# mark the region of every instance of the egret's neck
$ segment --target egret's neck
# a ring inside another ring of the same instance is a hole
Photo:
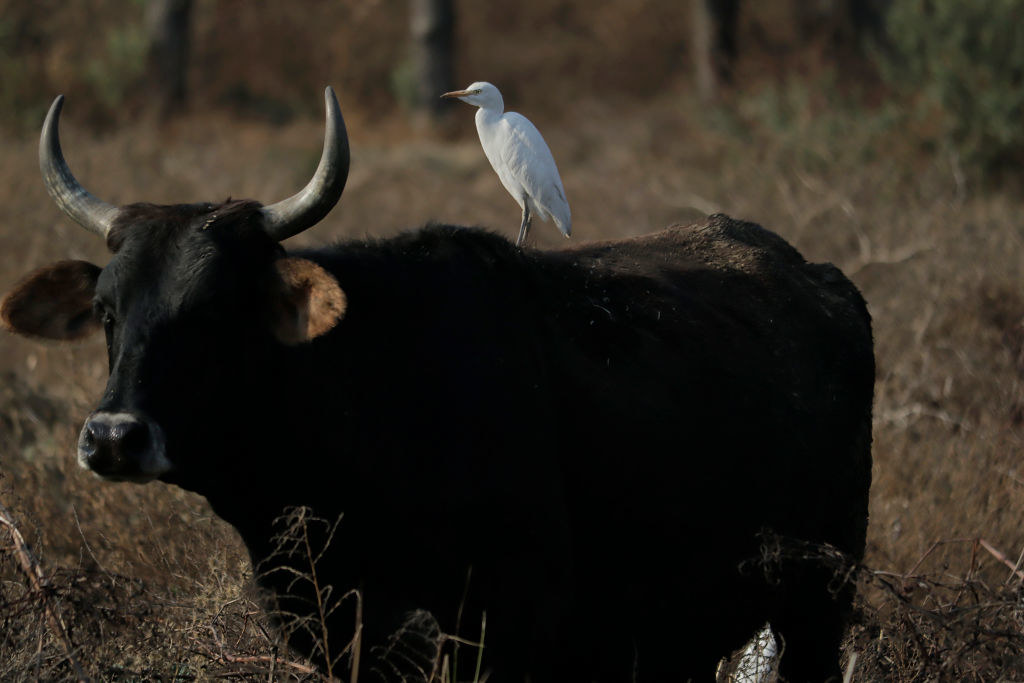
[[[484,122],[496,121],[501,118],[505,111],[505,104],[500,95],[497,98],[493,97],[488,97],[479,107],[476,111],[476,124],[479,125]]]
[[[479,107],[475,115],[475,119],[478,127],[482,125],[486,125],[494,122],[501,118],[504,110],[500,103],[497,106],[491,105]]]

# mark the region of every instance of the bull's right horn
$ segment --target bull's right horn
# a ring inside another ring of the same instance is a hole
[[[302,190],[291,197],[263,208],[265,230],[275,239],[281,241],[302,231],[318,222],[333,208],[342,195],[349,169],[350,153],[346,129],[333,88],[329,86],[325,90],[326,120],[326,131],[321,159],[313,177]]]
[[[59,141],[58,124],[64,96],[59,94],[52,104],[44,122],[40,140],[39,153],[40,167],[47,191],[64,213],[91,232],[106,237],[119,211],[118,207],[108,204],[94,196],[82,187],[73,176],[64,159]]]

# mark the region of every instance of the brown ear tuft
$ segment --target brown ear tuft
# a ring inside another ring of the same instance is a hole
[[[99,329],[100,324],[93,314],[92,303],[96,284],[101,268],[85,261],[60,261],[32,272],[17,283],[15,287],[0,303],[0,325],[11,332],[31,337],[60,340],[78,340]]]
[[[277,293],[277,300],[272,307],[272,323],[275,334],[282,343],[292,345],[307,342],[327,332],[335,326],[344,315],[347,304],[345,294],[333,276],[316,263],[302,258],[289,257],[276,260],[275,267],[282,283]]]

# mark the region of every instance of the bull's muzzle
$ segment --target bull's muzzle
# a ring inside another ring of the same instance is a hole
[[[152,480],[173,468],[167,457],[163,433],[158,424],[143,416],[125,412],[96,411],[87,419],[81,431],[78,443],[78,464],[107,480],[144,482]]]

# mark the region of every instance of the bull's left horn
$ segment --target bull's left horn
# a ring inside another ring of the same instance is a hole
[[[349,168],[350,154],[346,129],[333,89],[329,85],[325,91],[326,117],[326,130],[322,156],[313,178],[301,191],[289,198],[265,207],[263,211],[265,228],[271,236],[280,241],[297,234],[321,220],[334,206],[340,198],[346,182]]]
[[[58,124],[64,96],[59,94],[52,104],[44,122],[40,140],[39,153],[40,167],[47,191],[64,213],[91,232],[106,237],[119,211],[118,207],[108,204],[94,196],[82,187],[73,176],[64,159],[59,141]]]

